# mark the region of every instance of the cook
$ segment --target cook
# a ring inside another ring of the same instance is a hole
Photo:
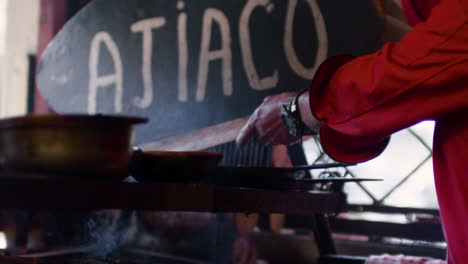
[[[435,120],[433,155],[435,182],[442,220],[448,246],[448,264],[462,264],[468,262],[468,227],[466,223],[468,219],[468,0],[435,0],[394,0],[403,8],[409,23],[415,27],[398,43],[387,43],[376,53],[360,57],[344,56],[332,57],[325,61],[317,71],[310,88],[300,93],[285,93],[267,97],[240,132],[236,143],[241,147],[254,135],[263,144],[291,144],[297,142],[303,135],[320,133],[321,144],[327,153],[336,160],[350,163],[363,162],[378,156],[388,144],[391,134],[425,120]]]

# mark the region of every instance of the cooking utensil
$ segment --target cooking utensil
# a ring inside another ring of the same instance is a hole
[[[94,175],[101,177],[112,175],[123,175],[127,173],[132,152],[132,144],[134,132],[134,125],[147,122],[147,119],[135,117],[92,115],[40,115],[11,118],[0,120],[0,165],[2,169],[10,170],[52,173],[84,177]]]
[[[333,177],[314,179],[304,178],[305,175],[304,170],[340,167],[348,164],[339,163],[323,164],[317,164],[288,168],[266,167],[217,167],[217,163],[222,157],[220,153],[200,152],[154,152],[157,154],[144,162],[134,163],[140,166],[139,170],[134,175],[140,182],[159,182],[209,184],[224,186],[251,188],[282,190],[309,190],[313,189],[319,185],[328,183],[339,184],[350,182],[375,181],[380,181],[380,179],[364,178],[355,178]],[[199,158],[199,162],[194,158],[195,157]],[[208,161],[211,157],[212,161]]]
[[[240,178],[253,179],[253,180],[258,179],[268,181],[296,180],[303,179],[307,170],[322,169],[337,168],[350,166],[354,166],[354,164],[338,163],[316,163],[318,164],[305,165],[289,167],[256,167],[234,166],[225,166],[217,168],[213,174],[212,172],[212,177],[215,177],[215,175],[223,175],[223,179],[231,178],[235,180]]]
[[[305,175],[303,167],[295,168],[265,168],[243,167],[219,167],[211,172],[208,177],[203,179],[204,183],[214,184],[223,186],[244,187],[265,189],[286,190],[305,190],[312,189],[321,184],[334,183],[340,184],[350,182],[375,181],[381,181],[381,179],[365,178],[355,178],[333,177],[313,179],[308,178],[304,178]],[[329,164],[319,164],[315,166],[321,168]]]
[[[301,165],[290,167],[286,167],[278,168],[285,171],[290,171],[292,172],[297,171],[301,171],[317,169],[324,169],[335,168],[344,167],[355,166],[355,164],[343,163],[315,163],[317,164],[305,165]]]

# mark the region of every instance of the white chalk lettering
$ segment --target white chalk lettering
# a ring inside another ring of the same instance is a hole
[[[196,101],[200,102],[204,100],[206,91],[209,63],[214,60],[221,59],[222,61],[222,83],[224,95],[228,96],[232,95],[233,90],[232,77],[232,62],[231,39],[229,24],[229,22],[225,15],[219,10],[210,8],[205,11],[203,19],[202,32],[201,48],[199,60],[198,78],[197,82]],[[220,29],[221,35],[221,48],[218,50],[209,50],[211,39],[213,22],[217,23]]]
[[[246,2],[246,4],[241,14],[239,24],[239,36],[244,69],[245,69],[248,81],[250,86],[255,90],[265,90],[277,87],[278,81],[278,70],[275,70],[272,76],[265,77],[261,79],[259,78],[258,73],[255,67],[253,59],[252,52],[250,37],[249,23],[251,15],[255,8],[259,6],[264,6],[269,14],[272,10],[272,5],[270,4],[270,0],[251,0]]]
[[[88,107],[88,114],[96,114],[96,104],[98,87],[106,87],[115,84],[115,97],[114,101],[115,107],[115,112],[119,113],[122,112],[123,81],[123,71],[122,62],[118,47],[108,32],[98,32],[94,37],[91,42],[89,61],[89,74],[90,78],[89,82]],[[114,73],[103,76],[98,76],[98,69],[101,46],[102,43],[105,46],[111,55],[114,67]]]
[[[142,74],[143,78],[144,90],[143,97],[135,97],[133,101],[136,106],[142,108],[146,108],[150,106],[153,100],[153,90],[152,67],[153,39],[153,30],[164,26],[166,22],[165,18],[159,17],[139,21],[131,25],[131,31],[135,33],[142,33],[143,37],[142,58]]]
[[[185,12],[178,15],[178,26],[177,24],[178,32],[178,71],[179,75],[178,80],[178,100],[182,102],[188,101],[188,89],[187,78],[188,56],[187,31],[187,15]]]
[[[315,24],[317,34],[318,48],[313,67],[306,68],[300,61],[294,49],[293,36],[293,28],[295,11],[297,4],[297,0],[289,0],[286,18],[285,30],[284,47],[288,63],[294,72],[302,78],[310,80],[314,77],[316,71],[319,65],[326,59],[328,51],[328,36],[324,19],[322,15],[316,0],[306,0],[311,9]]]

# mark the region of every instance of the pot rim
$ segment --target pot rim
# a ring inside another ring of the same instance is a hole
[[[116,115],[109,115],[97,114],[93,115],[81,114],[41,114],[39,115],[30,115],[0,119],[0,129],[9,128],[39,127],[76,127],[99,126],[129,126],[148,122],[148,119],[143,117]]]

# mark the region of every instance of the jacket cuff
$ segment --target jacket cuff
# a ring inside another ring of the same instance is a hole
[[[327,85],[334,74],[340,67],[354,59],[354,56],[342,55],[329,58],[321,64],[315,75],[311,85],[309,97],[312,114],[319,120],[323,122],[320,131],[320,138],[321,144],[325,152],[332,158],[337,161],[348,163],[357,163],[369,160],[381,154],[389,143],[390,137],[369,146],[369,142],[373,139],[346,135],[339,132],[332,128],[327,122],[327,117],[320,114],[321,106],[326,105],[330,100],[324,94],[325,89],[327,89]]]
[[[343,65],[349,62],[355,58],[354,56],[346,55],[340,55],[329,58],[322,63],[319,67],[312,81],[309,92],[309,101],[311,108],[311,110],[316,119],[323,121],[327,121],[319,115],[320,105],[322,105],[322,99],[324,96],[324,92],[326,88],[328,83],[332,77],[335,72]]]
[[[322,125],[320,133],[320,139],[322,147],[326,154],[335,160],[340,162],[353,164],[365,162],[379,156],[386,148],[390,141],[390,137],[386,138],[382,141],[375,144],[369,145],[370,138],[349,136],[339,133],[326,125]]]
[[[412,1],[410,0],[402,0],[402,4],[403,10],[405,14],[407,21],[410,26],[414,26],[424,21],[424,18],[421,17],[421,14],[419,14]]]

